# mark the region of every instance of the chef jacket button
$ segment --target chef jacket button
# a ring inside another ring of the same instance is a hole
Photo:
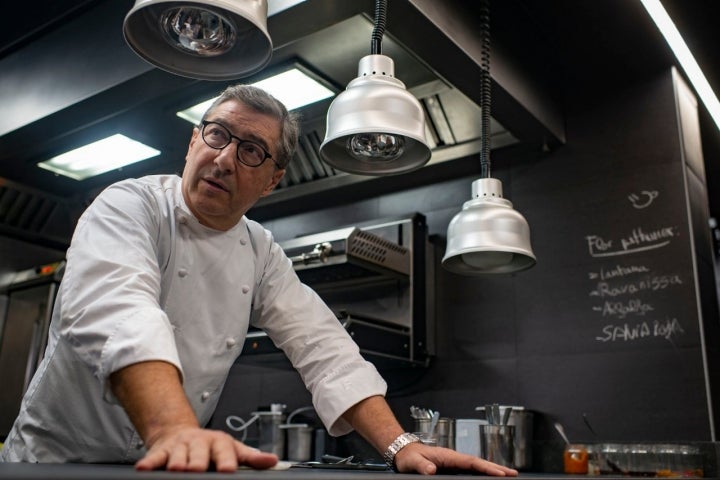
[[[240,239],[240,244],[244,246],[245,244],[246,246],[247,241],[243,238]]]
[[[201,399],[202,401],[206,401],[210,396],[210,392],[206,391],[203,391],[201,395]]]
[[[186,269],[182,268],[178,270],[178,275],[181,277],[186,277],[188,275],[188,271]]]
[[[247,285],[243,285],[241,288],[242,292],[244,293],[248,293],[250,289],[251,288]]]
[[[226,340],[226,344],[227,348],[231,348],[235,346],[237,342],[236,341],[234,338],[231,337]]]

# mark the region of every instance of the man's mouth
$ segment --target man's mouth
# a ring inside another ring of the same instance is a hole
[[[211,178],[204,178],[203,180],[208,184],[215,189],[218,189],[229,193],[229,189],[223,184]]]

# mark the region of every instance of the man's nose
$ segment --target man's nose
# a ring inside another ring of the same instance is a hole
[[[233,142],[232,142],[226,146],[226,147],[219,151],[218,155],[215,157],[214,162],[216,166],[225,172],[231,172],[235,170],[236,166],[237,145]]]

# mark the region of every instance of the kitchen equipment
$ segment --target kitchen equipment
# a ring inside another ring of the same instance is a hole
[[[481,456],[481,440],[480,429],[481,425],[487,424],[487,420],[475,419],[455,419],[455,450],[459,452],[479,457]]]
[[[360,348],[362,354],[378,366],[416,365],[427,366],[434,351],[434,255],[428,237],[425,217],[419,213],[408,217],[394,218],[361,223],[324,232],[311,234],[279,242],[286,255],[292,260],[294,269],[301,281],[316,291],[333,312]],[[274,361],[270,354],[282,354],[262,330],[250,328],[239,362]]]
[[[587,474],[589,467],[589,458],[588,451],[584,445],[567,443],[563,453],[564,474]]]
[[[413,432],[413,434],[419,438],[420,442],[426,445],[434,446],[438,446],[438,438],[437,434],[431,431],[426,432]]]
[[[567,446],[571,443],[570,442],[565,432],[563,427],[559,422],[555,422],[554,426],[555,428],[563,439]]]
[[[281,424],[279,428],[285,431],[287,440],[287,460],[292,461],[302,462],[310,460],[311,454],[313,427],[303,423],[297,424]]]
[[[690,478],[701,478],[704,474],[703,456],[698,446],[678,444],[650,444],[638,443],[624,444],[603,443],[592,446],[599,465],[600,474],[621,475],[635,477]]]
[[[514,445],[513,468],[520,470],[529,470],[532,466],[532,453],[534,413],[530,410],[522,406],[509,406],[499,405],[496,414],[500,419],[499,424],[507,417],[507,425],[515,426],[514,433]],[[487,419],[487,406],[478,406],[475,410],[485,413]],[[506,413],[509,408],[509,414]]]
[[[280,404],[271,404],[269,411],[260,411],[252,412],[252,416],[257,416],[258,430],[259,434],[258,449],[264,452],[274,453],[280,458],[284,458],[285,450],[285,431],[281,427],[285,419],[284,409],[286,405]]]
[[[19,411],[22,398],[35,372],[44,356],[55,296],[65,269],[65,262],[63,261],[0,276],[0,386],[0,438],[6,438]]]
[[[347,280],[374,274],[395,276],[399,274],[405,276],[410,273],[410,256],[409,249],[399,245],[369,231],[362,230],[356,227],[350,227],[320,234],[313,235],[283,242],[283,248],[290,258],[296,271],[310,270],[319,267],[335,266],[344,272],[336,274]],[[329,275],[328,269],[324,267],[322,275]],[[312,249],[308,252],[306,247],[312,243]]]
[[[564,428],[559,422],[555,422],[554,426],[566,444],[563,454],[564,473],[569,474],[587,474],[589,469],[589,457],[587,448],[583,445],[577,444],[572,444],[569,440],[564,430]]]
[[[419,433],[430,433],[435,435],[437,445],[442,447],[454,449],[455,445],[455,423],[454,419],[446,417],[440,417],[440,411],[418,407],[412,405],[410,409],[414,424],[414,428],[413,432],[417,435]]]
[[[454,419],[446,417],[441,417],[437,423],[436,432],[438,439],[438,446],[455,449],[455,423]]]
[[[434,411],[432,414],[431,418],[429,431],[432,433],[435,433],[438,421],[439,421],[439,411]]]
[[[490,424],[480,426],[480,435],[481,457],[489,461],[508,467],[514,467],[514,439],[515,425]]]

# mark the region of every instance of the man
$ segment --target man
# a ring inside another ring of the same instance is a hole
[[[0,455],[7,461],[74,462],[135,462],[136,468],[201,471],[213,466],[219,471],[234,471],[240,463],[257,469],[276,465],[277,456],[248,447],[224,432],[205,429],[250,323],[261,328],[284,350],[311,393],[316,411],[334,436],[357,430],[400,471],[433,474],[440,468],[459,468],[499,475],[516,475],[515,471],[471,456],[414,442],[402,429],[383,398],[387,386],[372,365],[362,359],[357,348],[331,312],[314,292],[300,283],[291,264],[269,233],[244,215],[259,198],[270,193],[279,182],[297,144],[298,122],[281,103],[261,90],[247,86],[229,87],[206,113],[190,140],[183,176],[153,176],[119,182],[101,193],[80,219],[67,254],[67,266],[55,305],[46,355],[25,396],[18,417]]]

